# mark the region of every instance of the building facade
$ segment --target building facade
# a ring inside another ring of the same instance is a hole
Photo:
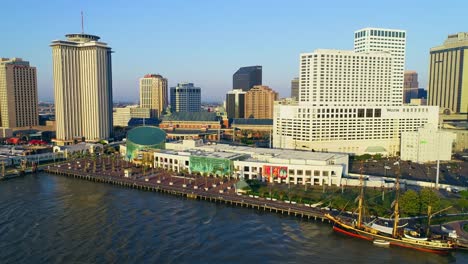
[[[170,88],[171,112],[201,112],[201,88],[195,87],[193,83],[180,83],[175,87]]]
[[[299,96],[299,78],[297,77],[291,81],[291,98],[295,98],[293,99],[298,100]]]
[[[275,104],[273,134],[273,147],[278,148],[319,151],[328,152],[342,152],[360,155],[365,153],[391,155],[398,155],[400,148],[400,133],[414,131],[426,124],[438,124],[438,107],[428,106],[398,106],[393,107],[385,106],[346,106],[326,107],[298,104],[284,104],[280,101]]]
[[[256,85],[253,88],[246,92],[245,97],[245,118],[266,119],[273,119],[273,113],[274,101],[278,99],[278,93],[273,90],[267,86]]]
[[[112,137],[113,128],[112,113],[112,84],[111,49],[106,43],[100,42],[98,36],[86,34],[67,34],[67,40],[56,40],[51,43],[53,59],[54,89],[57,136],[56,141],[61,144],[70,144],[76,139],[83,139],[87,141],[97,141],[101,139],[108,139]]]
[[[30,66],[28,62],[18,58],[6,59],[8,58],[0,58],[0,126],[6,128],[26,127],[37,126],[39,118],[38,111],[38,103],[37,80],[36,68]]]
[[[251,89],[253,86],[258,85],[262,85],[262,66],[250,66],[246,67],[242,67],[240,68],[234,73],[233,78],[233,89],[242,89],[243,91],[247,91]]]
[[[113,117],[113,126],[117,126],[126,127],[129,125],[129,121],[133,118],[144,119],[148,119],[152,117],[151,114],[151,109],[138,107],[133,106],[133,107],[114,108]]]
[[[403,98],[403,103],[405,104],[409,104],[413,98],[416,99],[421,97],[418,97],[419,93],[419,88],[418,75],[416,71],[405,71],[404,73]]]
[[[398,155],[400,150],[400,133],[407,131],[414,131],[426,124],[438,124],[438,107],[403,106],[403,73],[406,35],[404,31],[366,28],[355,32],[355,51],[329,50],[317,50],[312,53],[300,54],[300,81],[298,102],[283,100],[275,104],[273,122],[273,146],[277,148],[297,149],[332,152],[343,152],[355,154],[378,153],[389,155]]]
[[[449,35],[444,44],[430,49],[429,83],[428,96],[428,104],[439,106],[442,111],[446,109],[453,113],[468,113],[468,33],[464,32],[456,34]]]
[[[161,115],[161,114],[166,108],[168,104],[168,83],[167,79],[157,74],[148,74],[140,79],[140,108],[146,108],[151,109],[151,116],[157,118]]]
[[[419,163],[432,162],[439,160],[442,161],[446,161],[451,160],[452,150],[452,146],[456,136],[454,133],[440,130],[438,130],[437,126],[430,126],[430,125],[418,129],[418,131],[413,131],[403,132],[401,136],[401,160],[407,160]]]
[[[160,167],[178,172],[185,170],[191,173],[198,173],[217,176],[228,176],[249,179],[258,179],[264,181],[308,185],[330,185],[340,186],[342,176],[348,174],[348,154],[322,153],[246,147],[232,146],[224,144],[206,145],[199,141],[181,141],[166,144],[166,151],[155,151],[155,167]]]
[[[212,140],[214,141],[219,140],[222,125],[221,124],[222,117],[214,112],[177,112],[162,117],[162,121],[159,125],[160,128],[164,130],[167,134],[168,139],[174,140],[185,139],[199,139]]]
[[[246,92],[241,89],[236,89],[229,91],[226,95],[226,111],[228,119],[237,118],[244,118],[245,116],[245,96]]]
[[[389,100],[393,106],[400,106],[403,102],[403,88],[405,64],[406,38],[406,31],[394,29],[372,28],[365,28],[354,32],[354,52],[361,53],[381,51],[390,53],[392,57],[392,87],[391,96],[386,100]]]

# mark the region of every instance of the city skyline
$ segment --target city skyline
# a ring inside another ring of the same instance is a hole
[[[239,16],[234,17],[227,15],[243,7],[243,3],[223,3],[222,7],[214,5],[209,0],[196,3],[176,1],[154,5],[142,3],[137,6],[126,3],[115,3],[111,15],[101,16],[108,3],[94,3],[84,0],[74,9],[68,9],[68,3],[37,3],[32,1],[21,8],[22,22],[12,27],[7,27],[4,34],[10,36],[2,41],[2,57],[18,57],[25,58],[37,67],[39,97],[40,101],[51,101],[53,97],[52,59],[48,51],[50,40],[62,38],[63,32],[81,32],[80,9],[85,13],[84,32],[101,36],[112,45],[115,51],[113,64],[114,76],[114,101],[138,101],[138,87],[139,77],[148,72],[157,72],[168,78],[170,87],[185,81],[196,83],[204,90],[202,101],[222,101],[227,91],[231,89],[231,75],[240,67],[250,65],[262,65],[264,69],[263,84],[271,87],[280,93],[280,97],[288,97],[290,90],[290,80],[298,75],[297,54],[322,48],[351,49],[354,43],[349,40],[355,30],[366,27],[396,28],[406,30],[408,35],[407,60],[405,69],[418,71],[422,88],[427,88],[430,48],[443,42],[447,35],[464,31],[462,17],[454,17],[449,21],[445,19],[443,14],[455,9],[448,7],[428,8],[417,21],[405,15],[411,9],[418,13],[420,9],[417,4],[392,2],[387,4],[369,3],[358,9],[353,4],[344,2],[338,4],[322,3],[318,4],[298,1],[285,6],[280,2],[268,1],[268,7],[264,7],[265,1],[255,2],[248,11],[238,12]],[[14,20],[14,15],[21,10],[18,5],[8,2],[3,5],[7,11],[0,21],[7,24]],[[245,32],[248,42],[236,37],[243,26],[250,26],[253,30]],[[322,22],[332,11],[339,19],[324,26]],[[179,43],[176,38],[182,36],[191,39],[193,44]],[[174,12],[178,13],[179,20],[169,19]],[[311,7],[318,11],[312,16],[308,16]],[[399,6],[404,4],[406,12],[400,12]],[[28,32],[27,37],[35,42],[27,41],[24,32]],[[436,19],[442,23],[428,23]],[[211,14],[205,17],[202,10]],[[391,12],[377,12],[380,10],[390,10]],[[251,32],[262,32],[258,35]]]

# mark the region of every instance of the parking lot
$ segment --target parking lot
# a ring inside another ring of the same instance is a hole
[[[420,180],[434,182],[436,178],[437,166],[436,162],[421,164],[404,161],[400,161],[397,163],[398,160],[394,158],[383,158],[380,160],[366,160],[362,162],[363,174],[370,175],[380,176],[395,177],[399,165],[402,179],[416,180]],[[454,160],[446,162],[440,162],[440,167],[439,182],[455,185],[468,186],[468,162],[459,160]],[[360,173],[361,161],[350,159],[350,166],[349,173]]]

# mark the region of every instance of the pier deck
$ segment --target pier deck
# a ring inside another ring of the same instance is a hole
[[[202,177],[190,176],[190,177],[170,175],[172,173],[159,169],[148,169],[148,174],[141,168],[132,167],[133,165],[125,161],[106,160],[106,158],[102,158],[99,162],[95,162],[92,166],[90,160],[77,160],[48,166],[43,170],[49,173],[87,180],[95,182],[112,184],[147,191],[160,192],[195,199],[230,205],[256,209],[262,211],[272,212],[287,215],[316,220],[328,221],[324,216],[328,211],[312,207],[297,203],[297,204],[249,195],[240,195],[236,193],[234,185],[238,180],[222,178]],[[136,173],[128,177],[124,177],[124,170],[130,168]]]

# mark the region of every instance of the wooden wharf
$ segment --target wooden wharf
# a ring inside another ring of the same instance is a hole
[[[228,180],[220,178],[193,178],[178,176],[168,176],[167,172],[160,170],[153,174],[149,174],[144,176],[141,174],[124,177],[123,168],[113,168],[106,171],[106,165],[96,168],[95,164],[94,171],[88,167],[84,170],[76,166],[81,161],[72,161],[48,166],[43,170],[47,173],[102,183],[117,185],[123,187],[136,189],[146,191],[164,193],[203,201],[207,201],[216,203],[255,209],[260,211],[276,213],[284,215],[299,217],[304,219],[330,222],[323,215],[329,211],[313,207],[309,205],[266,198],[250,195],[236,193],[234,185],[238,180]],[[82,161],[83,164],[88,161]]]

